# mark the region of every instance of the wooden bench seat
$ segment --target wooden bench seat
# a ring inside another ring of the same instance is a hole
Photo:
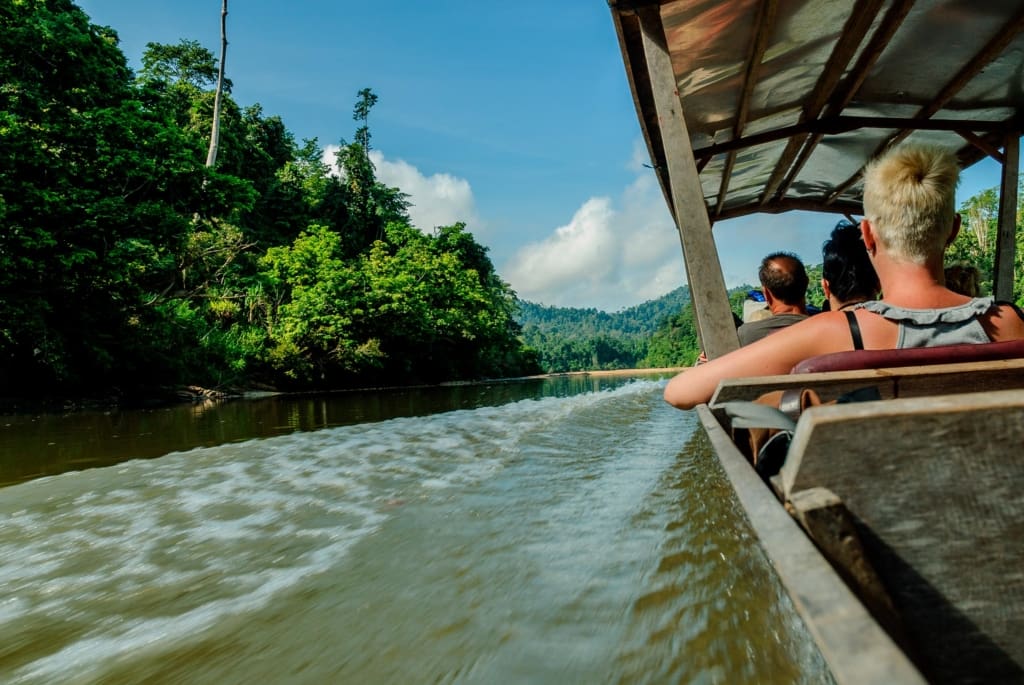
[[[856,350],[816,356],[803,360],[792,369],[791,373],[809,373],[848,370],[870,369],[1001,360],[1024,358],[1024,339],[983,344],[962,344],[931,347],[888,350]]]
[[[795,503],[803,493],[824,489],[834,494],[850,512],[868,558],[902,618],[915,662],[931,682],[1024,682],[1024,468],[1024,389],[812,407],[801,415],[780,480],[785,500]]]
[[[949,364],[810,373],[728,379],[721,382],[709,404],[712,408],[724,402],[736,400],[752,400],[769,391],[793,388],[808,388],[816,390],[824,401],[829,401],[846,392],[868,386],[877,387],[883,399],[914,397],[965,392],[979,392],[1018,388],[1024,388],[1024,359],[957,363]]]

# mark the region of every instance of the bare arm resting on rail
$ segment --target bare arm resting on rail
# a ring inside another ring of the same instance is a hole
[[[664,393],[665,400],[678,408],[687,409],[709,401],[721,380],[731,378],[786,374],[799,362],[809,357],[854,349],[849,326],[843,312],[830,312],[821,314],[772,334],[761,340],[707,363],[682,372],[669,381]],[[1024,339],[1024,321],[1011,305],[993,306],[980,320],[990,341]],[[895,349],[899,332],[897,324],[869,311],[858,310],[855,315],[862,334],[866,349]],[[935,297],[944,299],[945,289],[933,282],[930,287],[922,285],[916,292],[938,291]],[[958,296],[949,293],[955,300]]]
[[[860,225],[863,243],[878,277],[885,302],[903,309],[906,315],[918,316],[912,313],[959,307],[969,304],[972,299],[949,290],[944,286],[943,251],[956,237],[961,220],[955,213],[955,190],[959,173],[955,155],[949,150],[926,146],[903,145],[889,150],[864,168],[864,216]],[[757,342],[672,378],[665,391],[665,400],[682,409],[709,401],[721,379],[787,373],[796,363],[813,356],[854,349],[853,329],[841,311],[819,315],[781,330]],[[998,341],[1024,338],[1024,323],[1012,306],[995,306],[971,315],[972,326],[981,323],[985,334],[973,337]],[[899,323],[876,312],[858,310],[854,313],[864,349],[894,349],[901,340]],[[913,345],[941,345],[934,336],[925,336]],[[934,326],[937,322],[922,318],[921,325]]]
[[[682,372],[670,380],[664,392],[664,397],[667,402],[681,409],[687,409],[709,401],[720,381],[727,378],[787,374],[797,363],[810,356],[852,349],[845,315],[841,311],[820,314],[778,331],[762,339],[726,355]]]

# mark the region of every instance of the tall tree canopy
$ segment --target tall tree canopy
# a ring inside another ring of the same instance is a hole
[[[460,223],[427,235],[409,225],[406,195],[379,182],[369,156],[369,115],[378,98],[369,88],[357,93],[354,142],[341,145],[338,175],[329,175],[316,140],[297,143],[280,118],[266,115],[258,104],[238,106],[225,79],[216,166],[205,168],[214,111],[217,65],[210,50],[189,39],[174,45],[148,43],[137,78],[128,67],[113,30],[95,25],[69,0],[19,0],[0,7],[0,309],[0,379],[22,394],[186,382],[211,384],[260,380],[274,383],[352,385],[383,379],[394,381],[480,377],[536,370],[534,359],[518,338],[514,294],[499,278],[482,248]]]

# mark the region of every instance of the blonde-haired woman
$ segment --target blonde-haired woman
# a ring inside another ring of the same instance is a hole
[[[955,193],[959,172],[954,154],[936,147],[905,145],[892,149],[866,167],[864,174],[864,217],[860,223],[863,240],[881,284],[883,300],[860,303],[851,310],[819,314],[729,354],[679,374],[666,385],[665,400],[682,409],[708,401],[721,379],[787,373],[795,364],[811,356],[856,349],[887,349],[1010,340],[1024,338],[1024,315],[1012,304],[995,303],[991,297],[973,298],[953,292],[944,286],[943,253],[959,231],[960,219],[955,212]]]

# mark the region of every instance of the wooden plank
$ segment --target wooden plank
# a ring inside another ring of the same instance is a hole
[[[810,408],[801,417],[781,476],[787,498],[810,488],[826,488],[839,496],[853,515],[872,562],[900,610],[918,666],[928,678],[946,682],[1023,682],[1024,676],[1024,501],[1019,492],[1024,480],[1024,389]]]
[[[804,104],[800,120],[805,121],[817,120],[826,104],[836,93],[836,88],[853,59],[860,44],[873,23],[873,19],[883,4],[882,0],[856,0],[831,52],[829,58]],[[762,206],[773,198],[785,178],[789,176],[788,187],[799,172],[802,163],[794,165],[797,155],[807,142],[812,149],[820,139],[815,137],[808,138],[794,137],[789,140],[765,186],[761,201]]]
[[[759,478],[729,438],[706,405],[699,405],[697,411],[702,424],[762,547],[832,672],[835,682],[841,685],[856,683],[873,684],[924,683],[924,679],[890,638],[879,626]]]
[[[1014,359],[951,365],[942,365],[929,367],[910,367],[921,371],[915,373],[900,375],[897,379],[897,396],[903,398],[922,397],[949,394],[982,392],[1024,388],[1024,359]]]
[[[1020,143],[1017,132],[1006,137],[1001,183],[998,225],[994,271],[994,294],[998,300],[1014,301],[1014,273],[1018,178],[1019,153]]]
[[[890,129],[899,128],[913,128],[919,130],[942,131],[952,131],[962,136],[964,130],[988,132],[1005,132],[1016,127],[1010,123],[1002,121],[951,119],[918,119],[911,117],[897,117],[830,115],[811,121],[804,121],[794,124],[764,131],[694,149],[694,157],[704,159],[728,152],[742,150],[764,144],[808,134],[821,135],[836,135],[862,128]]]
[[[940,111],[979,73],[1001,54],[1012,41],[1024,28],[1024,7],[1004,25],[999,30],[979,52],[970,59],[939,91],[932,100],[915,114],[915,118],[928,119]],[[921,126],[916,126],[898,132],[878,145],[870,158],[877,157],[887,149],[898,144],[905,139],[915,130],[920,130]],[[830,199],[838,197],[840,194],[860,180],[860,171],[835,189]]]
[[[996,161],[1001,165],[1005,163],[1005,156],[1001,150],[996,146],[991,144],[983,138],[970,131],[964,130],[958,130],[955,132],[963,138],[973,146]]]
[[[703,348],[709,359],[717,358],[739,347],[721,267],[681,105],[671,61],[658,8],[637,9],[641,29],[643,46],[662,137],[676,223],[684,252],[691,297],[701,333]]]
[[[795,493],[786,505],[822,553],[855,592],[875,619],[905,651],[907,643],[905,628],[892,600],[871,563],[858,533],[852,516],[839,497],[826,488],[813,488]]]
[[[794,388],[809,388],[817,390],[824,401],[829,401],[846,392],[871,385],[878,387],[883,399],[898,397],[915,397],[942,394],[1024,388],[1024,359],[878,369],[726,379],[721,382],[710,403],[713,407],[723,402],[737,400],[752,400],[766,392]]]
[[[742,138],[750,110],[750,100],[758,80],[758,75],[771,33],[775,28],[778,5],[778,0],[765,0],[757,7],[757,15],[754,21],[755,36],[751,43],[745,62],[745,70],[742,89],[732,134],[733,141]],[[734,149],[727,154],[722,173],[719,192],[714,212],[716,216],[721,213],[727,194],[737,153]]]
[[[847,392],[869,386],[878,387],[883,400],[895,397],[896,389],[892,379],[877,370],[862,370],[807,374],[793,374],[752,378],[727,379],[722,381],[709,403],[713,408],[725,402],[739,400],[753,400],[765,393],[775,390],[800,389],[808,388],[816,390],[824,401],[830,401]]]

